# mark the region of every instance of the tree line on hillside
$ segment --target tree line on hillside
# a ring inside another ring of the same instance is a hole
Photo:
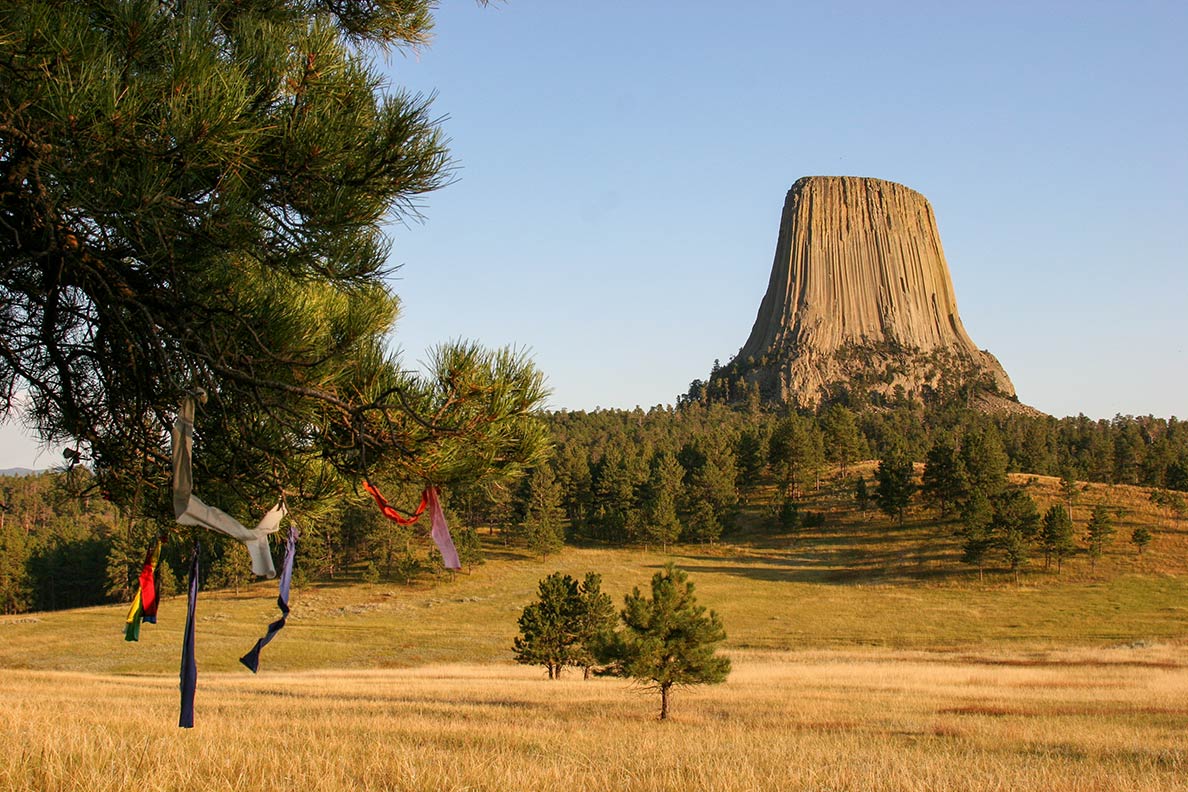
[[[760,408],[757,403],[732,407],[712,402],[684,401],[680,407],[552,413],[548,418],[555,451],[547,466],[538,467],[503,503],[488,502],[481,518],[487,524],[553,529],[552,543],[560,542],[562,529],[569,540],[661,546],[674,542],[713,542],[731,525],[734,512],[763,484],[779,485],[777,520],[789,526],[814,515],[801,513],[797,507],[804,494],[817,488],[827,468],[846,476],[857,460],[895,458],[901,467],[932,455],[957,455],[949,462],[964,465],[967,475],[993,477],[982,468],[1188,491],[1188,426],[1176,419],[1118,417],[1094,422],[1082,416],[1062,419],[1013,415],[997,418],[958,408],[855,412],[836,404],[816,414]],[[957,493],[938,494],[946,515]],[[997,493],[979,485],[988,497]]]
[[[926,463],[920,491],[905,484],[897,494],[890,480],[854,479],[855,500],[890,504],[896,519],[914,496],[969,528],[966,555],[979,568],[998,558],[1017,571],[1026,550],[1061,564],[1064,540],[1042,538],[1045,514],[1038,525],[1005,484],[1005,472],[1048,474],[1072,480],[1149,485],[1173,512],[1188,490],[1188,427],[1176,419],[1119,416],[1111,420],[1012,416],[993,418],[963,409],[906,409],[857,413],[837,404],[814,413],[685,401],[678,407],[627,410],[559,411],[544,416],[552,443],[552,456],[506,487],[462,482],[443,491],[447,514],[465,565],[481,562],[480,526],[494,534],[491,540],[518,544],[543,557],[567,542],[663,547],[676,542],[714,542],[733,527],[738,511],[753,500],[759,487],[776,487],[773,527],[787,531],[822,518],[804,508],[805,496],[815,492],[827,470],[846,477],[856,460],[875,459],[910,476],[913,461]],[[58,608],[124,600],[131,595],[145,547],[162,526],[93,496],[82,498],[87,470],[78,466],[69,474],[0,478],[0,499],[7,507],[0,530],[0,612]],[[341,498],[296,516],[303,521],[297,578],[411,581],[442,572],[416,531],[385,520],[364,493],[347,491]],[[241,586],[249,577],[236,545],[205,535],[206,586]],[[392,502],[413,505],[419,496],[416,484],[392,481],[382,487]],[[184,568],[179,549],[167,546],[162,562],[163,590],[170,591],[174,571]],[[1053,537],[1065,531],[1054,516]]]

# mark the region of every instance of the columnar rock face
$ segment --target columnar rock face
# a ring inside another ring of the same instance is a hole
[[[902,185],[877,179],[853,177],[806,177],[797,181],[786,196],[770,281],[750,336],[735,360],[723,371],[736,395],[739,386],[758,387],[763,397],[810,406],[846,394],[879,400],[907,396],[924,398],[973,393],[1003,401],[1015,400],[1014,387],[995,357],[978,349],[963,328],[932,208],[922,195]]]

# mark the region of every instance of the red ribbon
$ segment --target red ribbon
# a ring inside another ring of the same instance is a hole
[[[393,507],[389,503],[373,484],[364,478],[363,485],[365,490],[371,494],[385,516],[391,520],[403,526],[408,526],[416,523],[427,507],[429,491],[427,487],[423,492],[421,501],[415,512],[411,516],[406,517]]]

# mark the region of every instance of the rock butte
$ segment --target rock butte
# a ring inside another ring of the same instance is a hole
[[[1031,411],[1018,403],[1009,377],[993,355],[977,348],[963,327],[932,208],[923,195],[900,184],[872,178],[815,176],[798,179],[786,195],[770,280],[749,337],[732,363],[722,370],[736,399],[738,387],[758,388],[763,398],[812,407],[846,393],[877,401],[903,395],[926,399],[960,394],[986,408]]]

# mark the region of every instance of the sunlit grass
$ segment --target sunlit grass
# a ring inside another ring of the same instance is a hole
[[[255,583],[240,592],[202,592],[198,607],[199,684],[195,730],[177,730],[177,677],[185,604],[179,596],[163,601],[158,625],[144,625],[139,644],[121,640],[125,605],[0,618],[0,790],[576,790],[1169,790],[1186,788],[1188,756],[1188,532],[1154,508],[1141,488],[1082,488],[1079,527],[1097,501],[1123,509],[1117,540],[1094,570],[1084,556],[1069,560],[1060,576],[1037,561],[1019,584],[995,569],[982,580],[961,564],[952,526],[919,508],[903,524],[854,510],[841,483],[828,482],[806,505],[827,515],[823,526],[788,534],[771,529],[771,488],[749,494],[741,533],[725,544],[653,550],[574,548],[542,561],[492,543],[489,562],[470,573],[415,585],[330,583],[294,587],[289,625],[263,653],[260,675],[252,677],[237,661],[276,616],[276,581]],[[517,617],[547,573],[597,571],[616,601],[671,560],[688,569],[702,603],[722,614],[735,670],[725,685],[677,692],[672,723],[657,723],[655,696],[617,679],[545,681],[542,670],[510,664]],[[1056,480],[1017,476],[1043,509],[1059,495]],[[1157,539],[1141,558],[1124,540],[1136,523],[1154,526]]]
[[[735,653],[735,671],[725,685],[678,692],[672,723],[656,722],[656,697],[618,680],[544,680],[538,670],[507,665],[444,665],[405,670],[239,675],[205,674],[200,678],[196,729],[176,730],[176,678],[0,671],[0,789],[172,790],[200,788],[258,790],[747,790],[792,789],[871,790],[1181,790],[1188,770],[1188,674],[1172,650],[1155,648],[959,658],[878,650],[800,653]]]

